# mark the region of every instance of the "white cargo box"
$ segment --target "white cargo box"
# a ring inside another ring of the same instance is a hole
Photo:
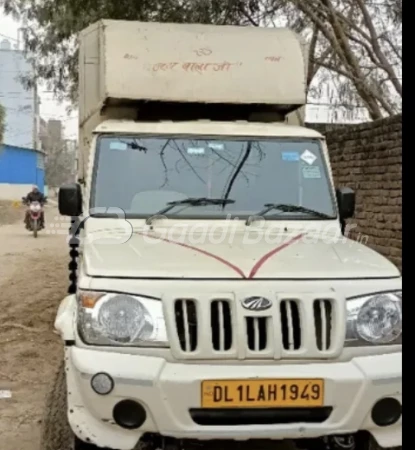
[[[298,36],[290,29],[203,25],[146,23],[131,21],[99,21],[80,33],[80,63],[79,74],[80,96],[79,103],[81,124],[112,100],[146,100],[150,101],[278,105],[284,110],[303,105],[306,100],[306,61],[305,50]]]

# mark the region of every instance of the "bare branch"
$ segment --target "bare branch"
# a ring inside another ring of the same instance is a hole
[[[368,10],[363,0],[356,0],[363,14],[363,17],[370,34],[374,53],[375,53],[381,62],[385,71],[387,72],[389,76],[391,81],[399,95],[402,97],[402,86],[397,78],[394,70],[385,56],[379,44],[379,41],[377,33]]]

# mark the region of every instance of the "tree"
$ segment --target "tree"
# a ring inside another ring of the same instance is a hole
[[[75,101],[77,82],[77,59],[76,34],[90,24],[102,18],[168,22],[186,22],[267,26],[280,25],[292,27],[310,41],[310,60],[308,81],[310,102],[326,102],[345,112],[361,109],[366,111],[373,120],[392,115],[401,110],[402,94],[401,72],[402,62],[402,0],[143,0],[139,1],[123,0],[46,0],[35,2],[31,0],[3,0],[7,13],[27,16],[28,26],[25,38],[28,50],[33,53],[38,77],[50,83],[58,95],[67,95]]]
[[[316,99],[320,98],[329,85],[333,87],[325,96],[333,103],[350,109],[365,108],[372,119],[378,119],[386,115],[393,115],[401,110],[402,100],[402,83],[400,78],[402,65],[402,0],[292,0],[282,1],[270,0],[267,16],[275,17],[275,12],[282,9],[288,25],[294,27],[310,40],[310,67],[308,81],[310,85],[310,96]]]
[[[70,149],[64,141],[60,143],[56,143],[50,146],[47,150],[45,169],[45,179],[48,185],[48,186],[55,187],[60,186],[65,183],[72,183],[75,179],[75,152]]]
[[[4,107],[0,104],[0,144],[4,143],[3,142],[4,133],[5,129],[5,111]]]

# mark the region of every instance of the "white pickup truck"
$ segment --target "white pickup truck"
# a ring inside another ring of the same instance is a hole
[[[295,33],[287,29],[186,25],[101,21],[80,34],[79,98],[80,122],[79,182],[59,189],[59,212],[74,219],[70,239],[70,291],[59,307],[55,325],[63,341],[65,356],[49,398],[42,439],[42,450],[85,449],[179,449],[195,443],[220,442],[219,449],[244,440],[252,450],[260,440],[276,450],[283,439],[305,449],[372,449],[402,447],[402,278],[397,268],[370,248],[347,238],[346,220],[354,215],[355,193],[346,187],[334,186],[325,137],[301,125],[306,97],[306,48]]]

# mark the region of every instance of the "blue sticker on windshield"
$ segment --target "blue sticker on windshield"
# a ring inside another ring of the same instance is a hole
[[[300,156],[299,152],[282,152],[281,156],[283,161],[298,161],[300,160]]]
[[[304,178],[309,179],[319,179],[321,178],[321,174],[320,167],[318,166],[303,166],[302,169],[302,173]]]
[[[118,141],[114,141],[110,143],[110,150],[115,150],[122,151],[127,150],[128,146],[127,143]]]

